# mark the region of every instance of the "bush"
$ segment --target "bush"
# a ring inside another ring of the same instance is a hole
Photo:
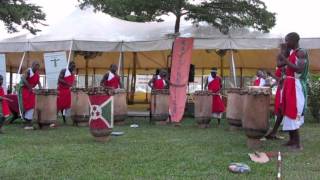
[[[314,119],[318,122],[320,122],[320,75],[311,75],[308,80],[308,105],[311,113]]]

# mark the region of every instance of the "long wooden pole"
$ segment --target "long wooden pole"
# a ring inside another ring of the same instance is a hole
[[[9,80],[10,78],[9,83],[9,88],[11,93],[12,93],[13,81],[13,74],[12,67],[11,65],[9,69],[10,73]]]
[[[88,86],[88,69],[89,59],[85,58],[85,87],[87,90]]]

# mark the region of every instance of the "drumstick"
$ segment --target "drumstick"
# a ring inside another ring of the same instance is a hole
[[[0,97],[0,100],[5,100],[11,102],[12,102],[14,101],[10,99],[5,97]]]
[[[277,165],[277,180],[281,180],[281,170],[282,160],[281,153],[279,150],[278,154]]]

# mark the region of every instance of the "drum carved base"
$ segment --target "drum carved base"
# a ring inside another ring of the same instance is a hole
[[[105,143],[103,142],[107,142],[110,141],[111,137],[109,136],[103,136],[101,137],[94,137],[95,141]]]

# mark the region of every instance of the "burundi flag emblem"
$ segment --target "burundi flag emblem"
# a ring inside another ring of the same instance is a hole
[[[95,129],[109,129],[113,128],[113,98],[112,96],[102,95],[91,95],[89,96],[90,110],[90,117],[89,124],[90,128]]]

